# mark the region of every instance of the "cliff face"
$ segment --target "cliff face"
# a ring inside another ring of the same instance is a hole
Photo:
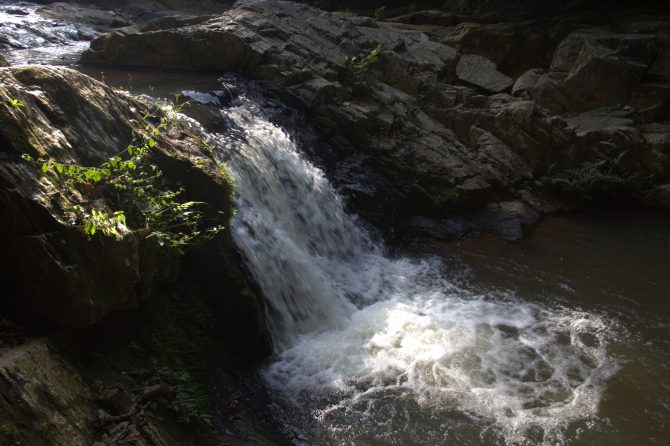
[[[352,198],[384,215],[383,220],[410,221],[420,214],[440,220],[456,212],[470,215],[468,222],[489,214],[512,222],[512,233],[541,214],[557,209],[557,198],[569,204],[615,196],[665,207],[670,173],[669,130],[668,17],[621,11],[604,14],[592,11],[514,21],[494,15],[471,16],[452,10],[417,11],[386,20],[330,13],[292,2],[243,0],[227,12],[201,24],[129,34],[112,34],[96,39],[82,57],[82,63],[218,72],[238,71],[273,82],[286,99],[309,111],[323,131],[340,145],[350,178],[366,177],[367,195],[351,187]],[[340,180],[347,189],[347,177]]]

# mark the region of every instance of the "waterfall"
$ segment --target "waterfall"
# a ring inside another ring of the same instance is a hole
[[[276,355],[263,372],[270,385],[317,421],[340,444],[467,444],[562,444],[569,425],[595,423],[606,382],[618,367],[608,351],[609,324],[599,316],[555,305],[525,303],[510,293],[480,293],[452,284],[438,259],[391,258],[382,244],[373,240],[357,219],[346,213],[341,198],[320,169],[305,159],[287,131],[270,122],[253,102],[241,97],[236,105],[222,111],[231,129],[224,135],[205,135],[229,164],[237,187],[237,216],[232,222],[233,238],[266,299]]]

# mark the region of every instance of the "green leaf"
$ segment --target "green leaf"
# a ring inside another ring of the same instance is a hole
[[[43,163],[42,166],[42,171],[45,173],[47,173],[49,169],[49,163],[47,162],[48,163]]]
[[[58,172],[62,174],[64,170],[63,165],[61,164],[55,163],[55,166]]]
[[[149,147],[153,148],[155,146],[155,142],[153,138],[150,138],[148,142],[149,146]]]

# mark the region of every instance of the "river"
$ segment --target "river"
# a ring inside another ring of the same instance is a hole
[[[670,286],[670,214],[626,210],[549,217],[524,240],[512,243],[486,238],[446,244],[435,243],[391,255],[389,249],[346,209],[345,202],[320,168],[303,155],[296,142],[301,136],[273,122],[252,95],[242,94],[233,104],[220,109],[228,131],[210,135],[194,120],[182,118],[217,149],[217,156],[230,165],[237,188],[237,216],[232,222],[235,243],[266,299],[275,352],[259,372],[271,390],[271,404],[277,416],[295,436],[295,444],[375,445],[524,445],[665,444],[670,436],[670,305],[668,301]],[[212,79],[146,74],[105,74],[110,85],[133,84],[135,91],[158,95],[166,91],[201,89],[204,96],[217,85]],[[63,55],[49,48],[47,59],[34,56],[45,46],[26,32],[23,45],[15,44],[10,61],[52,62]],[[66,33],[73,46],[80,41]]]

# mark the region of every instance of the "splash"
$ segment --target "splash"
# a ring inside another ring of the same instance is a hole
[[[452,284],[438,259],[390,258],[381,243],[374,242],[358,221],[346,213],[341,198],[319,169],[305,159],[286,131],[269,122],[255,105],[242,98],[237,105],[222,112],[232,129],[224,135],[206,135],[230,164],[238,189],[237,218],[233,220],[233,237],[269,306],[269,327],[276,346],[276,359],[263,371],[267,380],[280,394],[321,424],[332,439],[349,444],[371,445],[402,444],[442,444],[453,441],[459,444],[561,444],[571,423],[595,420],[607,379],[617,370],[617,363],[607,354],[608,326],[599,316],[565,308],[530,304],[504,293],[481,295]]]

